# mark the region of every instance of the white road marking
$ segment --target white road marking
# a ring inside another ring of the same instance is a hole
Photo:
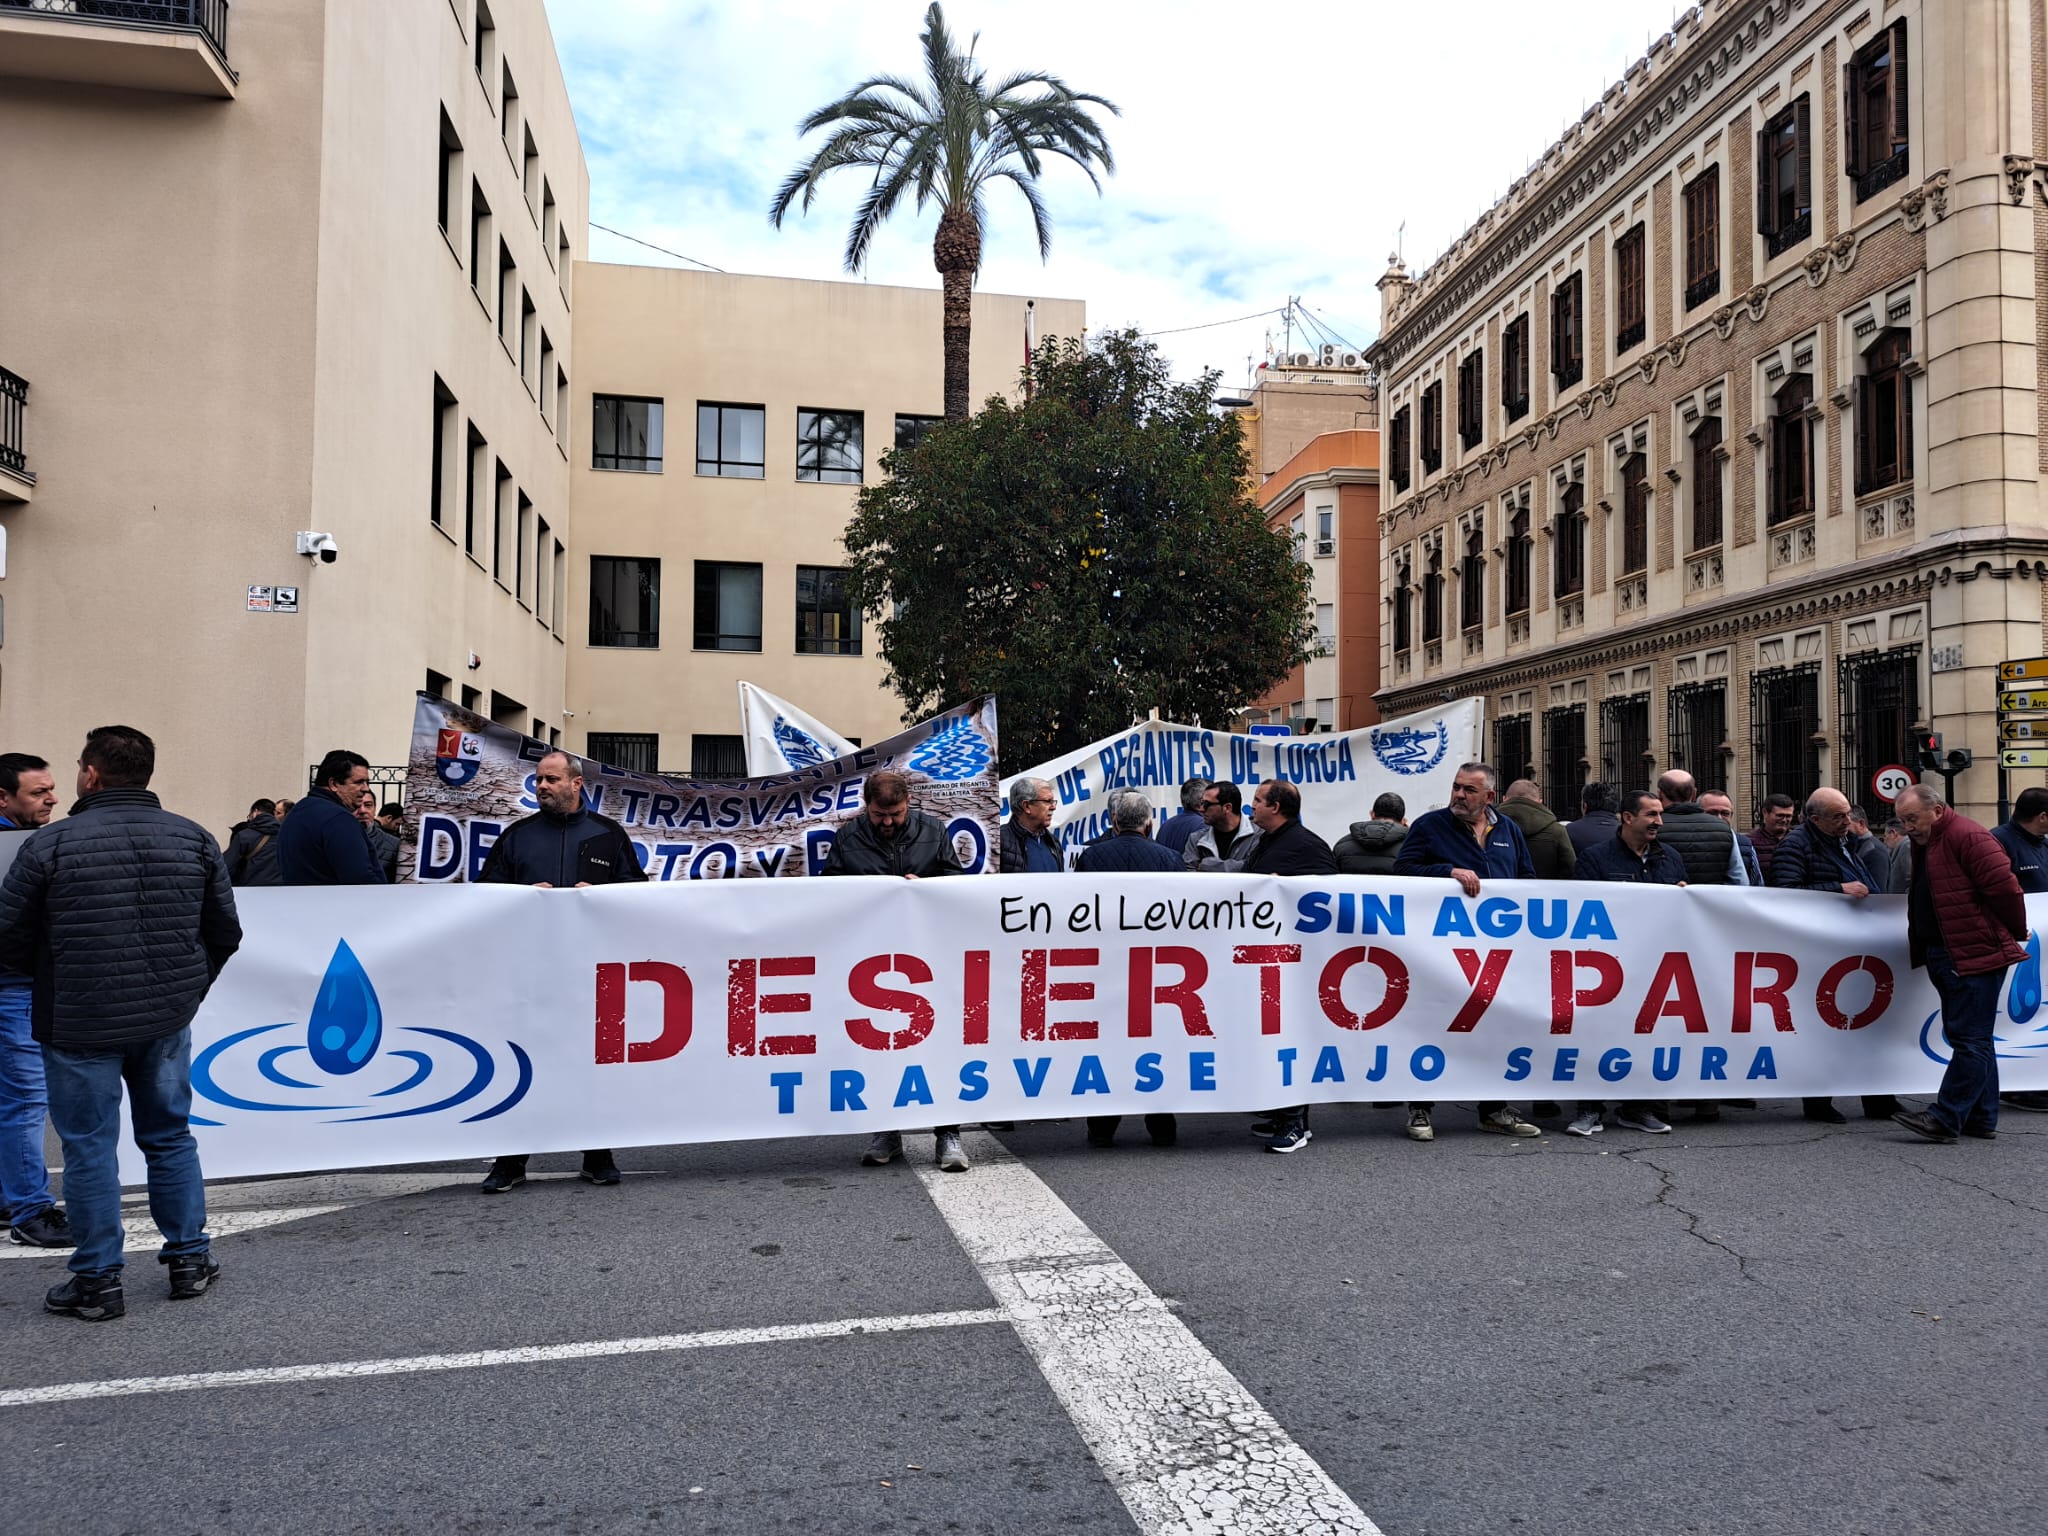
[[[699,1349],[996,1324],[1010,1321],[1003,1309],[979,1309],[855,1319],[442,1354],[68,1383],[0,1391],[0,1408],[47,1404],[133,1395],[326,1381],[695,1350]]]
[[[209,1213],[206,1229],[210,1237],[215,1239],[256,1229],[326,1214],[346,1208],[340,1204],[263,1209],[215,1211]],[[132,1254],[146,1251],[152,1254],[162,1239],[154,1223],[144,1211],[123,1217],[124,1245]],[[70,1250],[10,1245],[0,1248],[0,1259],[66,1259]]]
[[[917,1170],[934,1202],[1008,1317],[1142,1532],[1155,1536],[1377,1536],[1378,1528],[1171,1311],[1038,1177],[987,1134],[969,1134],[973,1172],[952,1176],[927,1165]]]

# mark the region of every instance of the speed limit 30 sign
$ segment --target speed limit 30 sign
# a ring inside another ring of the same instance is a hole
[[[1872,792],[1880,800],[1888,804],[1894,803],[1899,795],[1916,784],[1915,776],[1905,766],[1893,764],[1882,767],[1873,774],[1871,781]]]

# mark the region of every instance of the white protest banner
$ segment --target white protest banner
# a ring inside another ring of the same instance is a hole
[[[747,772],[750,777],[765,777],[810,768],[856,752],[857,748],[836,732],[793,704],[744,680],[738,683],[742,735],[745,746]]]
[[[1353,731],[1288,738],[1233,734],[1153,720],[1028,770],[1028,775],[1054,783],[1059,800],[1052,831],[1068,849],[1081,847],[1107,831],[1107,796],[1112,789],[1135,788],[1147,792],[1160,819],[1180,813],[1179,785],[1188,777],[1227,778],[1239,786],[1248,805],[1255,787],[1271,777],[1296,784],[1302,795],[1301,821],[1333,845],[1353,821],[1368,819],[1374,798],[1388,790],[1404,797],[1408,818],[1448,804],[1451,783],[1460,764],[1483,757],[1483,703],[1464,699],[1429,711]],[[1008,815],[1008,790],[1017,775],[1003,780],[1003,815]]]
[[[740,781],[701,781],[631,772],[580,757],[586,808],[617,821],[632,839],[651,880],[815,876],[830,853],[837,826],[859,813],[864,780],[873,770],[895,769],[910,779],[913,807],[945,823],[964,868],[975,874],[993,869],[997,834],[996,709],[993,696],[983,696],[883,741],[798,771]],[[532,777],[539,759],[554,748],[430,694],[417,695],[399,868],[399,881],[446,883],[475,880],[492,843],[507,825],[538,812]]]
[[[1451,881],[1161,875],[903,881],[878,878],[543,891],[520,887],[247,889],[237,893],[247,935],[193,1024],[193,1113],[206,1172],[217,1177],[496,1155],[1131,1112],[1252,1110],[1300,1102],[1511,1099],[1663,1099],[1933,1092],[1947,1057],[1933,988],[1908,960],[1903,898],[1505,881],[1468,900]],[[2007,1087],[2048,1087],[2038,943],[2001,989],[2000,1065]],[[2048,897],[2034,897],[2033,920],[2048,924]]]

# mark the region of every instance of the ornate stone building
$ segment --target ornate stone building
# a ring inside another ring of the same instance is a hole
[[[1690,10],[1449,252],[1415,278],[1396,261],[1382,279],[1382,336],[1371,350],[1383,401],[1382,712],[1391,717],[1451,695],[1486,698],[1492,754],[1508,776],[1533,776],[1563,814],[1586,777],[1639,787],[1672,765],[1732,794],[1745,825],[1765,794],[1835,785],[1882,816],[1869,781],[1886,764],[1912,765],[1913,728],[1930,725],[1977,755],[1954,789],[1967,810],[1991,816],[1998,797],[1995,663],[2044,652],[2043,329],[2035,288],[2048,248],[2048,205],[2033,158],[2048,155],[2042,0],[1711,0]]]

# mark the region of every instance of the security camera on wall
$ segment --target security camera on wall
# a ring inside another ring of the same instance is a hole
[[[338,542],[332,534],[324,532],[300,532],[297,536],[297,552],[301,555],[318,558],[322,563],[332,564],[338,559],[339,551]]]

